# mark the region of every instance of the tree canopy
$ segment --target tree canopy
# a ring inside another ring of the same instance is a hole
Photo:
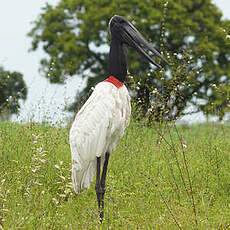
[[[23,75],[20,73],[15,71],[11,72],[10,71],[4,70],[4,68],[0,66],[0,119],[9,118],[10,115],[18,113],[20,106],[19,101],[20,99],[25,100],[27,96],[27,90],[26,85],[23,79]]]
[[[177,115],[186,108],[188,102],[195,104],[198,110],[211,114],[218,110],[221,119],[225,112],[230,110],[229,92],[230,68],[230,40],[228,36],[230,32],[230,20],[222,20],[222,14],[210,0],[171,0],[167,1],[157,0],[124,0],[120,1],[110,0],[62,0],[55,6],[47,4],[42,10],[42,12],[34,23],[34,27],[29,34],[32,38],[31,50],[35,51],[41,44],[48,56],[41,60],[41,65],[46,77],[53,83],[63,83],[67,77],[76,76],[88,77],[88,85],[78,96],[83,96],[94,85],[107,77],[107,63],[109,42],[108,23],[110,18],[115,14],[122,15],[131,21],[145,37],[149,39],[157,49],[164,53],[172,65],[163,73],[156,70],[150,71],[152,66],[133,50],[128,48],[128,58],[129,70],[134,77],[134,82],[140,84],[134,89],[137,101],[144,107],[157,103],[156,94],[152,97],[155,88],[161,96],[161,106],[164,98],[164,106]],[[70,108],[76,111],[76,103]],[[217,106],[214,112],[213,105]],[[202,99],[203,103],[198,102]]]

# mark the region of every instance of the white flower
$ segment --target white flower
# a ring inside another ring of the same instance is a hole
[[[187,148],[187,145],[184,143],[182,143],[183,148]]]
[[[63,176],[61,175],[60,175],[60,178],[63,180],[67,179]]]
[[[228,35],[226,35],[226,39],[230,39],[230,34]]]
[[[184,149],[187,148],[187,145],[184,139],[181,139],[181,142],[182,146]]]
[[[44,148],[40,147],[36,149],[38,150],[37,151],[40,153],[44,150],[42,149]]]
[[[58,169],[60,169],[60,167],[56,164],[54,167]]]
[[[40,159],[41,164],[42,163],[46,163],[46,160],[42,159]]]
[[[157,88],[155,88],[152,92],[153,94],[154,92],[154,94],[158,92]]]
[[[41,136],[38,135],[32,134],[32,135],[36,140]]]
[[[35,181],[34,184],[41,186],[42,184],[37,181]]]

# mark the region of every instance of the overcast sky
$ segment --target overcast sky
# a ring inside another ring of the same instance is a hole
[[[26,102],[21,105],[22,110],[19,115],[13,117],[13,120],[25,122],[32,120],[38,122],[43,120],[56,122],[64,121],[66,117],[70,115],[69,113],[63,111],[64,106],[73,102],[76,92],[83,87],[85,83],[76,78],[68,81],[65,85],[50,84],[46,79],[39,74],[39,63],[41,59],[45,55],[43,51],[39,50],[34,52],[28,52],[31,45],[31,39],[26,36],[33,26],[31,22],[35,20],[41,12],[41,8],[47,2],[51,4],[56,4],[59,0],[22,0],[18,1],[14,0],[1,0],[0,13],[0,66],[3,66],[7,70],[22,72],[28,88],[28,96]],[[221,10],[223,12],[224,18],[230,18],[230,0],[212,0]]]

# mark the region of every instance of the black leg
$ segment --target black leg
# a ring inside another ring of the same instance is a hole
[[[104,215],[103,209],[104,211],[104,202],[105,186],[105,182],[107,170],[108,163],[110,154],[107,152],[105,155],[105,159],[104,163],[103,170],[100,183],[101,187],[102,194],[101,195],[101,201],[100,208],[101,206],[100,219],[102,222]]]
[[[100,167],[101,163],[101,157],[97,157],[97,165],[96,180],[95,189],[97,197],[98,203],[98,207],[100,210],[101,195],[100,186],[101,188],[100,183],[100,171],[101,165]]]
[[[105,155],[105,159],[102,173],[101,180],[100,177],[100,173],[101,157],[97,157],[97,168],[96,181],[95,188],[97,196],[99,212],[100,218],[100,220],[101,224],[104,216],[104,211],[103,213],[104,207],[104,201],[105,187],[105,183],[107,168],[110,154],[107,152]]]

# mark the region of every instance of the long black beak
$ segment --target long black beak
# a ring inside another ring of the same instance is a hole
[[[168,61],[155,49],[153,48],[151,44],[146,41],[146,40],[132,24],[128,21],[125,21],[128,23],[123,24],[123,30],[121,35],[123,39],[124,44],[125,43],[136,50],[141,54],[150,62],[156,66],[161,69],[163,67],[157,63],[145,52],[144,48],[150,51],[155,55],[161,59],[167,64],[169,65]]]

